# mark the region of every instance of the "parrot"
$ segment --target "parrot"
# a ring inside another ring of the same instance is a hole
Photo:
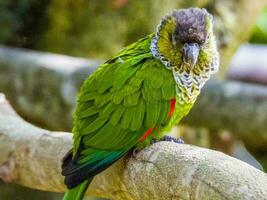
[[[89,185],[95,176],[110,166],[115,162],[134,149],[141,149],[151,144],[155,140],[160,141],[164,137],[168,141],[176,141],[166,137],[168,130],[179,123],[182,118],[188,114],[205,83],[219,68],[219,55],[213,30],[213,17],[205,8],[189,8],[185,9],[177,9],[164,16],[160,21],[155,32],[133,43],[119,51],[110,59],[98,67],[83,83],[77,98],[77,104],[74,112],[73,139],[73,146],[63,159],[62,166],[62,174],[65,178],[64,182],[68,188],[62,200],[82,200]]]

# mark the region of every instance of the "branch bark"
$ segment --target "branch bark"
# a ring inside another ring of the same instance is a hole
[[[267,195],[267,175],[263,172],[258,170],[243,162],[228,156],[219,152],[184,144],[180,145],[169,142],[160,142],[146,148],[138,153],[136,157],[127,156],[116,163],[95,178],[86,194],[90,195],[112,199],[134,199],[141,200],[152,199],[156,200],[165,199],[208,199],[217,200],[224,199],[233,200],[240,199],[244,200],[261,199],[265,199]],[[70,148],[71,144],[71,134],[64,132],[53,132],[38,128],[26,122],[16,114],[5,99],[3,95],[0,96],[0,176],[4,181],[13,182],[24,186],[47,191],[62,192],[66,189],[63,184],[63,179],[60,174],[61,159]]]
[[[217,132],[215,131],[225,129],[229,130],[245,142],[247,146],[253,149],[258,148],[266,149],[267,141],[267,136],[266,132],[267,126],[267,103],[267,86],[231,81],[218,81],[212,80],[203,89],[199,98],[189,115],[181,122],[193,126],[200,126],[207,127],[212,131]]]

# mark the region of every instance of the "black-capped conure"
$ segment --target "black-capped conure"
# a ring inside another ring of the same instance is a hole
[[[161,19],[155,32],[124,48],[103,64],[84,81],[78,97],[76,110],[74,114],[73,147],[71,151],[63,160],[62,171],[68,190],[65,194],[64,200],[81,200],[89,184],[96,175],[110,166],[132,149],[145,146],[152,140],[162,138],[172,126],[177,125],[182,118],[189,112],[206,81],[218,70],[219,58],[213,28],[213,18],[205,9],[192,8],[175,10]]]

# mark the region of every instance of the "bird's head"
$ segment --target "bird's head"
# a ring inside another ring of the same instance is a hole
[[[176,10],[165,16],[160,22],[154,37],[151,43],[151,51],[154,56],[159,59],[167,68],[172,70],[177,83],[185,87],[185,89],[192,90],[193,85],[199,89],[203,86],[204,82],[210,77],[210,74],[214,73],[218,70],[219,60],[216,44],[215,37],[213,33],[213,18],[205,9],[193,8],[183,9]]]

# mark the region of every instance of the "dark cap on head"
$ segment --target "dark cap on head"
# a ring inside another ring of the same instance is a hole
[[[203,44],[206,41],[207,33],[206,18],[208,14],[210,18],[211,17],[207,12],[205,9],[193,8],[189,8],[191,9],[184,9],[176,10],[171,13],[171,16],[175,18],[176,26],[174,36],[175,40],[179,41],[183,43],[190,42],[194,42],[199,44]]]

